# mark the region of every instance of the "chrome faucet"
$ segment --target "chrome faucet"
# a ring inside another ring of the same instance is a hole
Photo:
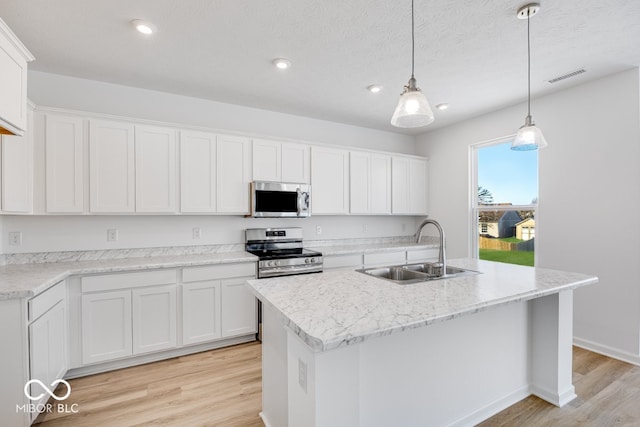
[[[437,229],[439,233],[439,251],[438,262],[442,270],[439,276],[444,276],[446,273],[446,266],[445,243],[445,234],[443,229],[441,225],[436,221],[432,219],[424,219],[418,227],[416,234],[416,243],[419,243],[422,236],[422,232],[424,227],[429,224],[434,225]]]

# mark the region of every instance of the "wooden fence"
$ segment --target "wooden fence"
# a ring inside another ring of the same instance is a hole
[[[534,242],[535,239],[531,239],[526,241],[516,243],[506,242],[501,240],[479,236],[479,249],[488,249],[506,251],[533,251],[535,243]]]

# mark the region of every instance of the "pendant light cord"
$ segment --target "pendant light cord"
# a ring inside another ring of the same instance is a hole
[[[414,78],[414,58],[415,54],[414,29],[414,0],[412,0],[411,3],[411,10],[412,30],[412,67],[411,78]]]
[[[527,13],[527,44],[528,66],[528,115],[530,118],[531,106],[531,68],[530,61],[531,57],[530,50],[530,24],[531,12],[530,9]]]

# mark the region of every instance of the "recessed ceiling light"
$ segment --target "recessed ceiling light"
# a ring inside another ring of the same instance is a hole
[[[436,105],[436,107],[439,110],[444,110],[448,109],[449,105],[448,103],[443,103]]]
[[[283,58],[277,58],[272,61],[272,62],[277,68],[283,70],[287,69],[291,67],[291,61],[287,59]]]
[[[367,86],[367,88],[368,90],[373,93],[379,93],[383,88],[383,86],[375,84]]]
[[[148,21],[137,19],[136,20],[132,20],[131,23],[136,30],[141,33],[145,35],[150,35],[154,33],[157,29],[157,27],[152,23]]]

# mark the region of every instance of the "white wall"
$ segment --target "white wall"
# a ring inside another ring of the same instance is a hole
[[[640,84],[639,69],[630,70],[533,100],[532,111],[534,119],[546,136],[549,147],[539,152],[539,206],[536,235],[537,266],[594,274],[600,277],[599,284],[579,289],[575,292],[574,335],[576,343],[613,356],[640,364],[640,283],[636,269],[640,255],[640,227],[634,216],[640,210]],[[469,201],[469,145],[513,134],[524,120],[527,107],[523,104],[489,114],[417,137],[418,153],[430,156],[430,200],[432,217],[441,220],[447,233],[449,256],[465,256],[468,251],[470,234]]]
[[[23,243],[20,247],[4,246],[8,253],[14,253],[154,247],[244,243],[244,229],[282,226],[303,227],[305,241],[329,239],[385,237],[404,235],[412,235],[415,231],[415,217],[347,216],[340,217],[326,216],[314,216],[302,219],[286,219],[246,218],[239,216],[146,216],[137,216],[104,215],[100,216],[7,216],[3,218],[5,232],[14,231],[23,231]],[[110,227],[118,230],[119,240],[115,242],[107,242],[107,231]],[[201,227],[202,238],[195,241],[192,237],[192,227]],[[322,235],[316,235],[316,225],[321,225]],[[9,237],[3,232],[3,241]],[[362,231],[365,223],[367,231]]]
[[[198,126],[221,130],[241,132],[256,135],[295,139],[315,143],[334,144],[410,154],[415,154],[414,137],[383,131],[269,111],[149,90],[41,72],[30,71],[28,77],[28,96],[36,105],[71,109]]]

